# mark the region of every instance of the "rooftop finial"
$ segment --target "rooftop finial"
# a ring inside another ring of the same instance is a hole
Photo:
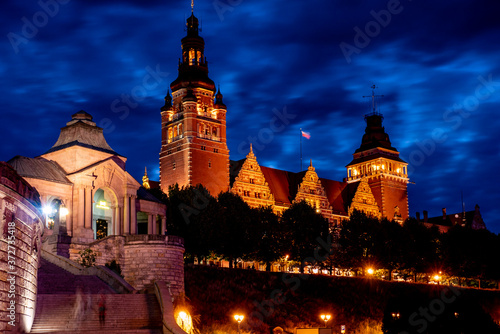
[[[363,98],[371,97],[372,99],[372,112],[375,113],[376,113],[376,107],[375,98],[378,97],[384,97],[384,95],[375,95],[374,91],[377,87],[378,88],[374,83],[371,87],[372,89],[372,95],[370,96],[363,96]]]
[[[147,189],[150,189],[149,179],[147,175],[147,165],[145,168],[145,173],[142,179],[143,183],[143,187]]]
[[[194,11],[194,0],[191,0],[191,3],[192,15]]]

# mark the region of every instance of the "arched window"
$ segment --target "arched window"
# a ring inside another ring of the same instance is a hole
[[[168,142],[170,143],[172,140],[172,128],[170,128],[172,127],[168,128]]]
[[[195,51],[194,49],[190,49],[189,52],[189,65],[193,65],[195,60]]]

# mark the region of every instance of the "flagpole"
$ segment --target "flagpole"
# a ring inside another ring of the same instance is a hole
[[[300,168],[299,172],[303,171],[302,170],[302,165],[303,167],[302,162],[302,130],[300,127],[299,131],[300,145]]]

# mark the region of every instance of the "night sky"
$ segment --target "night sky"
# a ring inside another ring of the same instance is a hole
[[[299,172],[299,128],[311,133],[310,140],[303,138],[304,169],[311,158],[320,177],[342,181],[354,151],[359,147],[365,126],[364,115],[371,111],[370,86],[378,86],[380,112],[384,115],[384,125],[393,145],[410,165],[409,203],[411,215],[428,209],[430,216],[441,215],[441,208],[446,207],[449,213],[461,212],[461,191],[467,212],[479,203],[487,228],[496,233],[500,232],[500,197],[498,172],[500,164],[500,121],[498,114],[500,103],[500,4],[496,0],[439,1],[409,0],[372,1],[196,0],[194,12],[202,24],[210,76],[221,88],[227,108],[227,137],[231,160],[245,158],[251,140],[260,165]],[[56,142],[60,130],[74,113],[82,109],[92,114],[97,124],[104,128],[106,139],[114,150],[128,158],[127,169],[139,181],[147,165],[151,179],[158,179],[160,143],[160,110],[169,85],[176,77],[186,19],[191,14],[190,1],[145,1],[67,0],[11,1],[2,4],[0,19],[3,37],[0,44],[1,98],[0,132],[3,140],[0,160],[8,160],[17,155],[35,157],[44,153]],[[282,122],[273,123],[274,117],[281,117]]]

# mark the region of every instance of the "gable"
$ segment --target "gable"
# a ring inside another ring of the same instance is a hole
[[[348,210],[349,216],[355,209],[364,212],[368,215],[371,215],[380,218],[381,214],[378,206],[374,196],[368,183],[366,178],[362,178],[359,182],[355,193],[351,203]]]

